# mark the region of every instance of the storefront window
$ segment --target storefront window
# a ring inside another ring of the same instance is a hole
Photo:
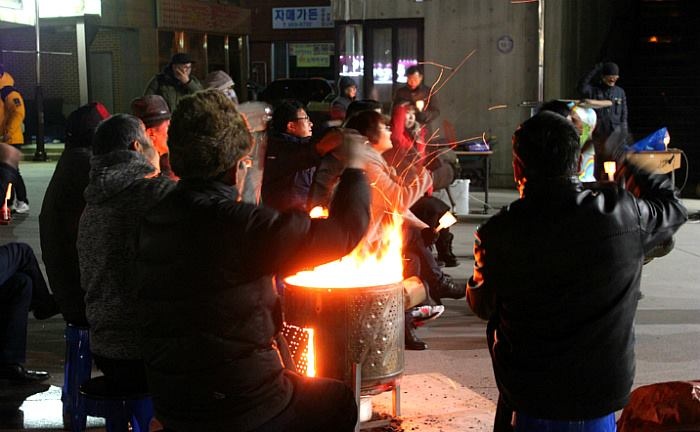
[[[337,24],[338,61],[337,68],[339,75],[356,77],[361,91],[369,98],[376,99],[384,104],[386,108],[390,106],[394,90],[406,83],[406,69],[412,65],[416,65],[423,55],[423,21],[419,19],[400,19],[398,20],[366,20],[361,22],[341,23]],[[370,48],[363,50],[365,46]]]
[[[361,25],[356,24],[350,25],[340,25],[340,36],[338,41],[339,45],[338,49],[339,59],[339,75],[343,76],[358,77],[362,77],[364,74],[363,30]]]

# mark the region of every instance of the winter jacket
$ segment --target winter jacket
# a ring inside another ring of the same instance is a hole
[[[173,75],[171,64],[164,68],[162,72],[153,77],[147,86],[144,92],[144,96],[154,94],[162,96],[166,101],[172,113],[175,109],[180,99],[204,88],[200,82],[195,76],[191,75],[188,83],[184,84]]]
[[[369,193],[367,181],[361,170],[345,170],[328,218],[311,220],[303,211],[280,213],[272,209],[237,201],[238,195],[234,187],[214,180],[205,181],[181,180],[174,191],[146,216],[140,231],[137,270],[140,289],[141,321],[144,326],[143,352],[157,417],[166,427],[181,431],[249,431],[268,421],[288,405],[293,392],[292,383],[285,374],[273,341],[282,324],[281,304],[271,275],[295,271],[339,258],[351,251],[364,234],[369,220]]]
[[[396,90],[393,99],[394,108],[395,107],[404,102],[409,102],[415,105],[417,100],[422,100],[425,105],[422,111],[418,111],[416,114],[416,120],[420,123],[429,126],[440,114],[440,110],[436,94],[430,95],[430,88],[423,84],[422,84],[413,90],[407,86],[404,86]]]
[[[320,163],[321,157],[317,151],[315,143],[310,137],[302,138],[284,133],[269,136],[265,158],[261,192],[262,201],[264,205],[280,211],[285,211],[291,209],[306,209],[307,202],[316,166]]]
[[[355,98],[350,98],[346,96],[345,92],[349,87],[358,86],[353,79],[347,76],[343,76],[339,79],[337,87],[338,95],[331,103],[330,110],[330,116],[331,120],[345,120],[347,109],[350,104]]]
[[[69,323],[87,325],[84,298],[85,293],[80,284],[80,274],[78,256],[76,245],[80,218],[86,204],[83,193],[89,182],[91,148],[75,147],[64,150],[56,165],[56,167],[45,193],[39,217],[39,223],[42,257],[51,289],[65,319]]]
[[[0,91],[0,102],[2,106],[0,110],[0,142],[6,142],[7,144],[18,145],[24,144],[24,139],[22,127],[25,117],[25,104],[21,95],[17,89],[11,86],[5,86]]]
[[[93,157],[91,161],[90,181],[84,193],[86,204],[79,226],[77,245],[80,267],[81,285],[85,292],[86,313],[90,327],[91,351],[109,359],[141,359],[141,353],[137,338],[140,325],[136,317],[136,289],[130,267],[135,256],[133,241],[139,221],[174,185],[171,180],[161,177],[151,179],[143,178],[155,170],[140,153],[124,150]]]
[[[371,185],[372,195],[372,214],[370,226],[367,236],[370,242],[376,240],[380,233],[382,223],[392,211],[397,210],[402,214],[405,223],[421,228],[428,227],[425,223],[412,214],[409,208],[428,191],[432,184],[432,180],[428,171],[420,167],[414,172],[397,174],[395,169],[391,167],[382,155],[372,148],[368,148],[366,172]]]
[[[628,128],[628,113],[626,95],[624,90],[617,85],[613,86],[609,86],[601,81],[601,71],[604,64],[600,63],[593,68],[579,83],[578,89],[582,96],[586,98],[600,100],[609,100],[614,104],[610,107],[596,109],[597,119],[597,125],[594,131],[594,139],[600,140],[604,141],[616,128],[620,128],[626,132]]]
[[[649,175],[628,166],[621,171],[627,175],[629,191],[614,183],[596,184],[585,190],[576,177],[527,183],[522,198],[510,204],[478,229],[474,248],[475,268],[467,287],[467,301],[477,316],[489,320],[487,338],[498,388],[507,405],[532,417],[549,419],[576,420],[601,417],[626,406],[633,381],[635,368],[633,323],[639,294],[642,265],[645,253],[654,246],[670,238],[687,218],[687,213],[669,179],[663,176]]]

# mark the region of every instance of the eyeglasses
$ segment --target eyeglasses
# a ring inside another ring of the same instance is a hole
[[[310,117],[308,116],[303,116],[305,117],[300,117],[294,119],[297,121],[309,121],[310,119]]]

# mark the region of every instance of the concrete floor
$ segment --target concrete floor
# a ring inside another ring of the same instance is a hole
[[[413,431],[491,431],[497,393],[485,340],[485,324],[472,314],[463,300],[445,300],[447,310],[441,318],[418,329],[418,334],[430,345],[427,351],[408,351],[401,389],[403,429]],[[645,266],[642,279],[642,290],[646,296],[640,301],[636,322],[637,360],[635,387],[649,383],[700,378],[700,288],[697,283],[700,278],[700,224],[688,223],[676,235],[676,249],[665,258],[656,260]],[[0,431],[36,430],[53,431],[62,428],[60,388],[63,382],[64,323],[59,316],[45,321],[30,320],[28,332],[28,367],[50,371],[52,377],[44,386],[19,387],[0,380]],[[15,215],[12,225],[0,227],[0,242],[21,241],[31,244],[40,259],[38,219],[43,194],[56,162],[23,162],[21,170],[28,188],[31,210],[28,215]],[[454,248],[461,265],[444,270],[463,284],[472,270],[472,233],[478,224],[486,220],[489,215],[470,214],[452,228],[456,238]],[[516,193],[510,190],[497,190],[490,193],[490,204],[497,209],[515,199]],[[390,402],[389,393],[374,397],[374,406],[379,410],[389,410]],[[481,210],[483,193],[473,191],[469,200],[472,212]],[[700,211],[700,200],[685,200],[690,211]],[[6,408],[14,406],[21,408],[8,413]],[[90,424],[99,428],[98,420]]]

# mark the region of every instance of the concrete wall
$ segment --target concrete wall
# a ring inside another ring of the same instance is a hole
[[[426,0],[418,3],[413,0],[332,0],[333,19],[342,21],[347,20],[407,18],[423,18],[425,33],[425,60],[455,67],[474,49],[474,54],[438,93],[442,113],[441,120],[446,120],[454,125],[458,140],[485,134],[496,138],[492,162],[492,185],[503,187],[513,187],[510,142],[513,130],[530,115],[530,109],[520,105],[525,101],[536,101],[538,94],[538,2],[512,4],[510,0]],[[545,0],[545,62],[544,99],[577,97],[575,88],[579,78],[601,57],[601,48],[610,37],[611,16],[625,0]],[[439,68],[426,66],[426,83],[431,84],[438,78]],[[512,50],[503,49],[508,39],[512,41]],[[504,104],[504,108],[492,108]]]

